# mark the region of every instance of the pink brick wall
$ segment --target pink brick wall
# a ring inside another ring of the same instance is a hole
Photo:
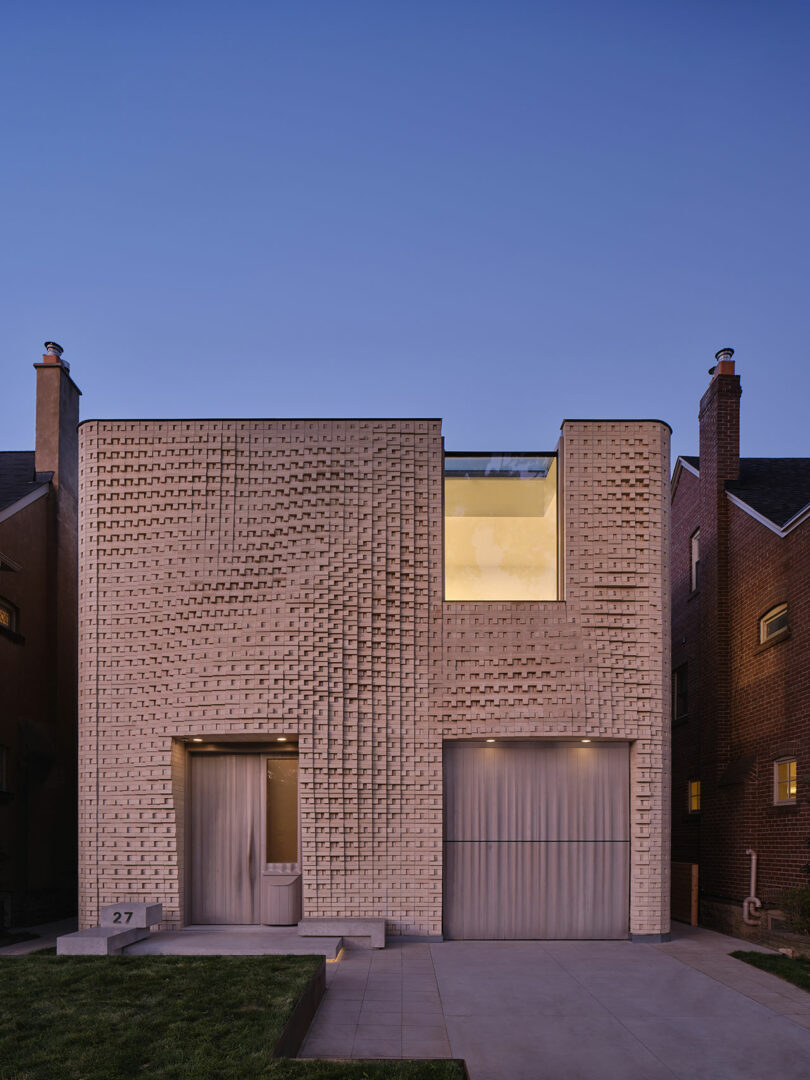
[[[81,428],[81,897],[83,926],[93,923],[99,905],[128,897],[162,901],[169,924],[183,922],[183,737],[200,734],[215,738],[299,735],[304,903],[307,916],[384,915],[398,933],[441,933],[442,838],[441,739],[484,733],[598,736],[633,740],[633,852],[631,930],[652,934],[667,928],[665,859],[668,692],[668,431],[655,422],[575,422],[564,425],[565,600],[546,604],[444,604],[442,600],[442,445],[439,421],[291,421],[92,421]]]

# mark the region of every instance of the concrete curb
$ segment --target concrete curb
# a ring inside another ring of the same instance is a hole
[[[326,989],[326,961],[323,959],[296,1003],[286,1024],[272,1051],[272,1056],[276,1058],[295,1058],[301,1047]]]

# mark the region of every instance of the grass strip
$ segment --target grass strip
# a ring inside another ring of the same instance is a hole
[[[810,993],[810,959],[802,957],[792,959],[780,954],[773,954],[750,951],[734,951],[730,955],[751,965],[775,975]]]
[[[270,1055],[295,1005],[321,961],[317,956],[235,956],[61,957],[40,953],[25,957],[9,957],[0,962],[0,1080],[163,1080],[307,1080],[311,1078],[361,1080],[459,1080],[464,1074],[456,1062],[334,1062],[314,1060],[273,1059]]]

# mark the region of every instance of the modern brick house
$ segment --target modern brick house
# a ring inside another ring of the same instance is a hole
[[[763,917],[757,903],[744,904],[751,895],[765,907],[778,905],[781,890],[810,881],[802,868],[810,857],[807,843],[810,836],[810,541],[810,458],[739,458],[740,381],[730,350],[721,350],[700,407],[700,455],[677,459],[672,485],[673,860],[699,864],[701,922],[737,934],[756,934]],[[751,852],[757,857],[755,893],[751,891]]]
[[[669,931],[669,427],[658,421],[565,421],[557,450],[543,453],[445,453],[439,420],[92,420],[80,426],[80,889],[82,926],[94,924],[100,906],[126,899],[162,902],[167,927],[210,923],[293,923],[299,918],[385,917],[389,933],[427,937],[587,937],[657,939]]]
[[[45,343],[48,350],[36,367],[36,449],[0,453],[0,927],[25,926],[76,913],[77,567],[78,452],[79,391],[56,343]]]

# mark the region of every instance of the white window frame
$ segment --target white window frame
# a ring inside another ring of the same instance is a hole
[[[794,755],[777,759],[773,764],[773,799],[774,805],[797,805],[798,778],[797,759]],[[791,784],[790,768],[788,768],[788,775],[786,780],[780,780],[779,773],[780,766],[794,765],[792,782],[794,787],[793,795],[789,794],[787,798],[780,798],[780,784],[787,784],[789,793]]]
[[[672,721],[680,720],[688,716],[689,710],[688,663],[685,662],[672,670]],[[685,708],[683,712],[678,713],[678,679],[679,673],[683,673],[685,685],[685,691],[684,695],[685,703]]]
[[[787,621],[788,606],[786,602],[775,606],[765,613],[759,620],[759,644],[765,644],[778,638],[786,634],[789,628]],[[785,617],[785,625],[769,634],[768,627],[784,615]]]
[[[700,543],[700,530],[698,527],[692,534],[690,538],[690,591],[693,592],[697,590],[699,586]]]

